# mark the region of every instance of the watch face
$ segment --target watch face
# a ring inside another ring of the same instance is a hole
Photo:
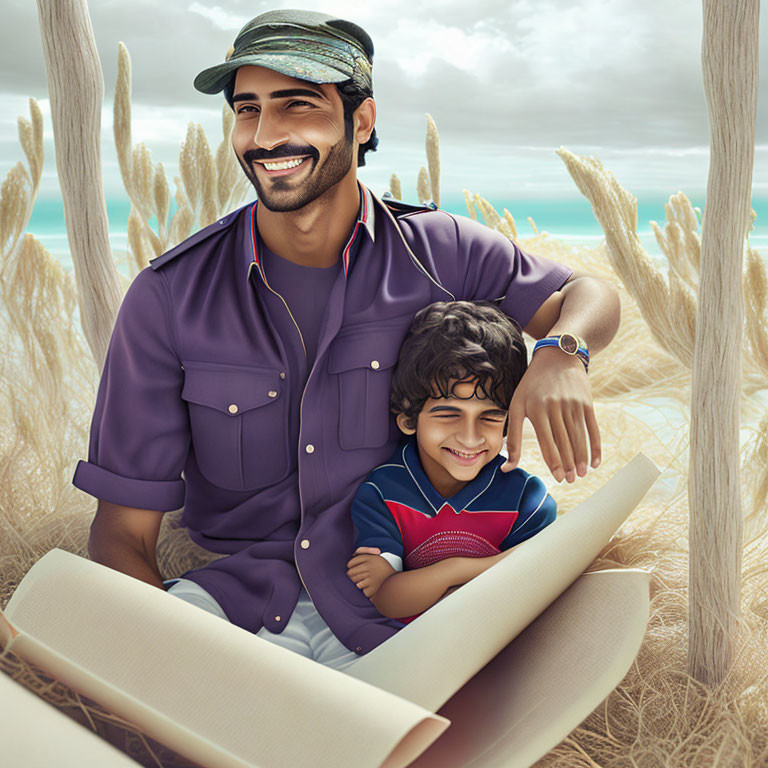
[[[576,354],[578,347],[578,341],[572,334],[564,334],[560,336],[559,343],[560,348],[565,352],[572,355]]]

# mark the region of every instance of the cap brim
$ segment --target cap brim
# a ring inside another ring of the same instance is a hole
[[[194,80],[194,87],[202,93],[215,94],[223,90],[236,70],[243,66],[260,66],[294,78],[320,84],[325,83],[337,83],[351,79],[352,75],[330,66],[313,60],[301,55],[286,53],[275,54],[271,53],[249,54],[229,60],[200,72]]]

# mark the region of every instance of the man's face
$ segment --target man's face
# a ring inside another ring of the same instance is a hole
[[[244,66],[237,70],[233,98],[235,121],[232,139],[234,150],[245,173],[255,187],[259,201],[269,210],[282,212],[300,209],[321,196],[338,183],[350,172],[354,173],[352,162],[357,153],[355,142],[346,138],[342,103],[335,86],[331,84],[316,84],[293,78],[258,66]]]
[[[445,498],[452,496],[476,477],[482,468],[499,454],[503,443],[507,411],[475,390],[475,380],[458,382],[453,390],[454,396],[446,398],[428,398],[417,417],[416,439],[422,467],[433,486]],[[403,432],[414,432],[404,427],[403,414],[397,418]]]

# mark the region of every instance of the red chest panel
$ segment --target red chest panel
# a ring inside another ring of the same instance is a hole
[[[447,503],[432,518],[408,506],[391,501],[385,501],[400,530],[404,548],[404,564],[407,569],[422,567],[446,558],[455,556],[482,557],[498,554],[500,545],[512,527],[518,515],[518,511],[489,511],[469,512],[465,510],[457,514]]]

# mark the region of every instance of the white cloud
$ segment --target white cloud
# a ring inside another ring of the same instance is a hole
[[[399,19],[396,25],[383,35],[379,35],[376,43],[378,51],[383,51],[383,58],[389,61],[396,60],[404,71],[417,76],[424,74],[433,62],[446,63],[467,73],[482,76],[490,71],[493,63],[499,56],[514,51],[511,42],[503,31],[480,20],[468,28],[447,24],[440,20],[412,18],[406,16]]]
[[[205,5],[199,2],[193,2],[188,7],[188,11],[199,15],[209,20],[218,28],[222,30],[239,30],[248,19],[242,14],[238,13],[232,13],[219,6],[211,6]]]
[[[645,52],[654,17],[643,4],[616,3],[609,0],[584,0],[567,4],[548,0],[531,4],[526,3],[528,12],[516,22],[516,41],[522,54],[539,80],[550,85],[577,82],[584,77],[608,72],[613,68],[626,69],[627,63]]]

